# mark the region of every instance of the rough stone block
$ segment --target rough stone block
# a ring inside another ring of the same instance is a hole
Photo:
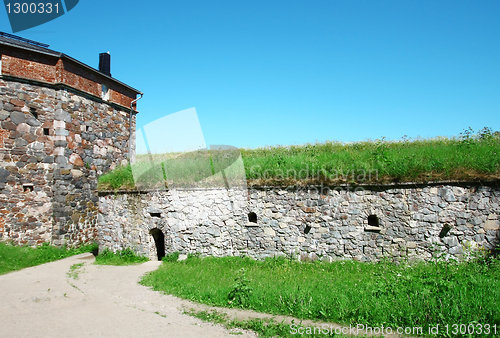
[[[17,129],[17,125],[10,121],[3,121],[2,124],[2,128],[8,130],[15,130]]]
[[[495,220],[489,220],[485,222],[483,228],[486,230],[496,230],[500,228],[500,226],[499,221]]]
[[[24,107],[25,103],[24,101],[17,99],[11,99],[10,102],[12,105],[20,107]]]
[[[312,213],[316,212],[316,207],[304,207],[300,208],[305,212],[308,213]]]
[[[26,123],[31,126],[35,126],[36,127],[41,126],[41,122],[37,120],[37,119],[32,116],[31,116],[26,119]]]
[[[63,121],[67,122],[71,122],[72,120],[71,115],[67,112],[61,109],[57,109],[55,112],[55,120]]]
[[[0,121],[2,121],[6,119],[10,116],[10,113],[4,110],[1,110],[0,113]]]
[[[10,118],[13,123],[17,125],[25,122],[26,121],[26,117],[24,113],[22,112],[14,111],[10,113]]]
[[[443,242],[450,247],[454,247],[458,245],[459,243],[458,238],[454,236],[450,236],[442,239]]]
[[[65,129],[61,129],[57,128],[59,129],[55,129],[55,135],[58,136],[67,136],[69,135],[69,131]]]
[[[15,140],[14,145],[17,147],[23,147],[27,145],[28,144],[26,140],[19,138]]]
[[[3,107],[6,111],[11,112],[14,110],[14,105],[10,104],[12,103],[5,102],[7,103],[4,103]]]
[[[275,231],[271,228],[269,227],[267,227],[263,229],[265,235],[274,237],[276,235]]]
[[[72,176],[75,178],[79,178],[83,176],[83,172],[79,170],[71,169],[70,171]]]
[[[425,222],[437,223],[438,221],[438,215],[434,214],[427,214],[429,215],[424,215],[422,219]]]
[[[417,243],[415,242],[409,241],[406,243],[406,247],[409,249],[413,249],[417,247]]]

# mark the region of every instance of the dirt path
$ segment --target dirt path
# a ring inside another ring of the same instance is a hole
[[[163,295],[138,284],[140,276],[157,268],[160,262],[148,262],[142,265],[121,267],[91,265],[94,259],[90,253],[77,256],[0,276],[0,337],[161,337],[235,337],[221,326],[212,325],[183,314],[180,309],[185,302],[175,297]],[[74,270],[78,274],[77,278],[69,277],[68,273],[72,265],[84,263],[81,268]],[[256,337],[253,333],[243,332],[239,337]]]

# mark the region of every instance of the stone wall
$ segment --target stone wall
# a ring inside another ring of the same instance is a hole
[[[496,186],[439,185],[435,186],[407,187],[335,188],[255,188],[248,190],[174,190],[159,192],[103,194],[99,197],[99,240],[101,247],[116,250],[129,247],[156,260],[158,242],[163,233],[165,252],[195,253],[218,256],[231,255],[246,255],[256,258],[277,255],[291,255],[307,259],[353,259],[367,261],[378,260],[384,257],[394,258],[411,257],[427,260],[438,255],[459,257],[481,247],[489,249],[499,244],[500,189]]]
[[[17,243],[31,245],[48,241],[58,244],[66,242],[71,245],[95,239],[97,235],[97,176],[127,161],[129,154],[129,110],[76,92],[40,85],[0,79],[0,240],[12,240]],[[135,131],[135,114],[132,127]]]

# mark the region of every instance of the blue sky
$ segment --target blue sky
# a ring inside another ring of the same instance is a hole
[[[109,51],[111,55],[111,72],[114,77],[144,92],[144,98],[138,102],[138,128],[168,114],[195,107],[206,143],[250,147],[311,143],[329,140],[346,142],[381,138],[453,136],[469,126],[476,130],[487,126],[500,131],[500,1],[335,1],[128,1],[100,1],[82,0],[73,10],[53,21],[16,34],[23,37],[50,44],[50,48],[63,52],[96,68],[99,53]],[[0,9],[0,30],[11,33],[5,9]]]

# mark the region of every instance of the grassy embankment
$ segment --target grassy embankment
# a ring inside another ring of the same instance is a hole
[[[448,324],[451,333],[452,324],[459,323],[468,325],[489,324],[492,333],[495,324],[497,335],[486,336],[500,336],[500,261],[489,258],[478,259],[466,262],[440,261],[405,264],[395,264],[390,262],[374,263],[364,263],[352,261],[339,261],[331,263],[314,262],[310,263],[296,261],[283,258],[260,261],[240,257],[200,258],[192,256],[183,262],[165,261],[159,269],[145,276],[141,283],[154,289],[198,302],[221,307],[240,307],[266,313],[288,315],[302,319],[308,319],[347,324],[365,324],[373,327],[390,326],[395,330],[399,327],[422,327],[422,334],[428,332],[428,327],[438,324],[443,327]],[[449,334],[457,338],[461,334]]]
[[[0,242],[0,274],[4,274],[13,271],[20,270],[24,268],[38,265],[54,261],[78,254],[92,251],[97,249],[97,244],[91,244],[75,248],[56,247],[45,243],[37,248],[33,248],[28,246],[16,246],[11,244]]]
[[[365,184],[375,184],[397,182],[464,181],[497,181],[500,177],[500,137],[486,128],[477,133],[467,130],[458,137],[393,141],[380,140],[351,143],[330,142],[297,146],[259,148],[255,149],[241,149],[248,185],[301,185],[322,183],[331,185],[344,183]],[[213,164],[213,154],[199,152],[186,155],[174,155],[175,161],[165,161],[166,166],[172,163],[173,168],[164,167],[165,171],[174,170],[173,176],[189,175],[190,179],[196,179],[197,174],[202,177],[207,174],[201,172],[202,163],[208,162]],[[99,188],[103,190],[116,189],[135,189],[131,166],[118,168],[99,178]]]

